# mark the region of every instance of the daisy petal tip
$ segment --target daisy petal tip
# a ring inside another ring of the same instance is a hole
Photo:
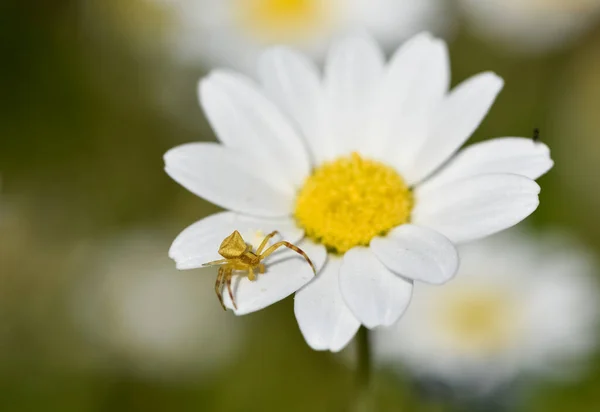
[[[205,76],[199,79],[197,85],[197,89],[201,100],[205,99],[209,93],[211,93],[216,85],[215,83],[219,81],[222,77],[223,73],[219,70],[212,70]]]
[[[532,198],[528,208],[526,208],[523,219],[527,218],[530,215],[539,207],[540,203],[539,196],[536,195],[536,196]]]
[[[548,145],[543,142],[539,141],[536,141],[532,140],[533,143],[537,150],[544,154],[550,155],[550,149]]]
[[[371,325],[365,325],[368,329],[373,330],[377,330],[379,329],[391,327],[397,323],[404,315],[408,309],[412,300],[412,293],[408,298],[402,311],[394,313],[389,313],[388,316],[383,319],[379,324]]]
[[[358,320],[369,329],[393,323],[404,313],[411,299],[413,286],[412,281],[403,278],[391,272],[376,256],[369,248],[356,247],[345,254],[340,271],[339,287],[343,298],[347,306]]]
[[[179,261],[175,258],[171,257],[175,262],[175,266],[177,270],[181,271],[195,269],[200,268],[203,266],[198,264],[194,264],[188,261]]]
[[[451,240],[437,231],[421,226],[408,224],[397,227],[386,237],[374,238],[370,244],[374,254],[386,267],[394,273],[409,279],[437,285],[446,283],[455,276],[459,266],[459,255],[456,247]]]
[[[382,318],[382,319],[376,322],[370,321],[365,321],[363,322],[363,326],[370,330],[373,330],[378,329],[382,327],[388,327],[394,324],[398,320],[399,320],[404,312],[403,312],[399,314],[396,314],[393,318],[389,319]]]
[[[551,151],[548,145],[547,146],[544,142],[534,141],[535,148],[541,156],[544,156],[544,164],[539,168],[539,172],[534,178],[536,179],[545,174],[554,167],[554,161],[551,157]]]
[[[353,338],[352,336],[351,338],[343,342],[333,344],[328,348],[325,349],[329,351],[332,353],[337,353],[344,349],[350,342]]]
[[[518,176],[524,180],[524,186],[528,186],[529,187],[532,194],[539,195],[541,191],[541,188],[539,184],[534,180],[523,176]],[[538,200],[536,195],[536,199],[539,203],[539,198]]]
[[[305,340],[307,344],[312,350],[319,351],[325,351],[329,350],[329,348],[327,344],[320,339],[316,338],[314,338],[306,334],[305,334],[301,331]]]
[[[442,276],[431,281],[429,283],[433,285],[440,286],[445,284],[449,282],[455,278],[458,273],[460,262],[459,257],[457,252],[456,258],[456,262],[454,268],[450,269],[449,269],[445,272],[445,276]]]
[[[165,152],[163,156],[163,160],[165,165],[164,169],[169,175],[169,170],[168,170],[173,164],[176,160],[181,150],[181,146],[177,146],[175,147],[170,149],[166,152]]]
[[[242,316],[253,312],[258,310],[260,309],[250,310],[249,307],[244,307],[240,308],[239,304],[240,303],[236,301],[236,306],[234,306],[231,300],[227,294],[227,291],[223,291],[222,300],[223,298],[223,305],[225,306],[226,310],[227,311],[231,311],[234,315],[238,316]]]
[[[200,90],[204,89],[209,82],[212,72],[210,72],[205,76],[198,79],[197,84],[198,90]]]
[[[447,49],[447,44],[446,40],[442,38],[437,36],[429,31],[421,31],[408,40],[417,43],[421,43],[422,46],[441,46]]]
[[[306,336],[304,336],[305,340],[309,347],[313,350],[322,352],[327,351],[333,353],[337,353],[344,349],[351,341],[353,337],[351,337],[343,342],[332,342],[328,343],[320,339],[314,339],[312,340],[306,339]]]
[[[201,105],[203,106],[205,101],[208,99],[208,95],[209,95],[211,91],[211,87],[210,80],[208,77],[206,77],[199,80],[197,86],[197,95]]]
[[[214,145],[213,143],[203,142],[193,142],[181,144],[170,149],[163,155],[163,160],[165,164],[164,170],[169,174],[173,172],[173,168],[179,165],[181,161],[186,159],[188,156],[192,156],[194,152],[201,148]]]
[[[335,347],[331,345],[322,333],[319,333],[317,329],[313,330],[304,320],[304,315],[301,308],[303,303],[298,301],[298,294],[296,294],[294,298],[294,313],[298,321],[298,325],[301,333],[306,343],[312,350],[319,351],[330,351],[334,352]]]
[[[234,315],[239,316],[243,316],[248,315],[254,312],[254,311],[246,309],[247,310],[239,310],[232,307],[227,308],[232,311]]]
[[[227,69],[219,68],[210,71],[201,81],[204,80],[204,83],[208,83],[212,81],[218,81],[233,75],[236,76],[236,73]]]
[[[553,160],[554,159],[548,158],[548,159],[545,170],[539,175],[541,176],[545,174],[551,170],[554,166],[555,164]]]
[[[227,87],[232,84],[235,84],[240,79],[244,77],[236,72],[225,69],[215,69],[199,80],[197,88],[201,102],[205,102],[222,92]]]
[[[435,39],[435,36],[429,31],[426,30],[419,32],[414,35],[413,35],[412,39],[422,39],[431,40]]]
[[[342,259],[336,258],[330,258],[317,277],[295,293],[294,302],[294,313],[300,330],[304,338],[311,348],[318,350],[327,350],[335,352],[344,348],[357,332],[360,326],[360,322],[354,316],[345,303],[341,294],[339,283],[339,270]]]
[[[434,46],[440,48],[444,54],[448,54],[448,47],[446,42],[444,39],[435,37],[432,37],[433,42]]]
[[[481,75],[483,80],[481,81],[485,81],[489,83],[491,89],[496,89],[498,94],[504,87],[504,82],[503,78],[499,76],[499,75],[492,71],[486,71],[488,72],[483,72]]]

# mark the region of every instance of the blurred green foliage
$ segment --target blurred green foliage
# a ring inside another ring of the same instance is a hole
[[[148,225],[164,227],[174,237],[184,226],[218,209],[174,184],[163,172],[162,155],[170,147],[184,142],[215,139],[196,104],[195,83],[203,73],[200,69],[174,67],[160,52],[137,49],[128,24],[112,15],[110,2],[91,20],[81,19],[83,3],[67,0],[4,0],[0,6],[1,70],[0,129],[0,168],[2,179],[2,203],[18,211],[19,220],[0,229],[0,409],[4,411],[239,411],[342,411],[353,390],[352,369],[331,354],[314,352],[304,343],[293,318],[291,299],[251,316],[252,330],[237,361],[209,382],[196,376],[179,381],[143,379],[121,370],[91,371],[83,366],[86,342],[76,335],[68,316],[67,293],[77,275],[66,267],[69,254],[81,239],[89,239]],[[506,80],[505,89],[472,141],[503,135],[528,136],[539,126],[542,139],[554,149],[555,169],[542,180],[541,208],[529,219],[534,225],[568,227],[600,253],[600,193],[596,179],[600,157],[600,119],[597,113],[600,100],[600,29],[593,32],[569,50],[547,56],[532,57],[497,51],[462,29],[450,45],[454,84],[482,70],[494,70]],[[600,358],[595,358],[584,381],[539,384],[527,403],[527,411],[600,411]],[[439,405],[420,402],[408,384],[383,374],[376,376],[377,410],[430,411],[443,410]]]

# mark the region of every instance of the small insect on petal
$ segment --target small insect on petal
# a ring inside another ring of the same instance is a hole
[[[280,241],[267,248],[268,242],[279,233],[276,230],[265,237],[257,249],[253,251],[251,246],[243,240],[243,236],[236,230],[223,240],[219,248],[218,253],[225,258],[203,264],[203,266],[220,266],[215,286],[215,291],[223,309],[226,310],[223,302],[222,295],[223,289],[226,285],[231,300],[235,309],[237,310],[237,305],[234,298],[231,286],[231,280],[234,274],[245,275],[251,281],[256,281],[256,276],[255,269],[261,274],[266,272],[266,268],[262,261],[274,252],[281,247],[286,247],[301,255],[310,265],[316,276],[316,268],[306,253],[296,246],[286,241]]]

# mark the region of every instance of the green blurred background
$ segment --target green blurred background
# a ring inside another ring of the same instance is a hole
[[[293,317],[291,298],[251,316],[233,319],[233,314],[210,310],[212,323],[238,329],[237,346],[217,368],[166,366],[149,373],[118,350],[110,350],[82,330],[73,296],[79,294],[81,281],[115,258],[106,250],[116,247],[128,231],[152,238],[153,248],[143,247],[140,266],[150,253],[165,259],[171,240],[186,226],[218,209],[173,183],[163,171],[162,154],[171,147],[185,142],[215,139],[196,102],[196,83],[207,68],[178,66],[152,44],[162,33],[165,17],[138,1],[106,1],[95,7],[92,19],[81,19],[83,3],[72,0],[4,0],[0,5],[1,57],[0,170],[0,411],[267,411],[342,411],[353,386],[353,371],[343,356],[312,351],[304,342]],[[571,230],[594,250],[600,253],[600,186],[597,182],[600,146],[600,27],[592,30],[568,48],[546,55],[512,54],[509,50],[492,47],[459,24],[450,44],[454,84],[478,72],[491,69],[505,79],[506,85],[493,109],[471,141],[498,136],[531,136],[534,127],[541,129],[541,139],[551,147],[556,166],[542,181],[541,207],[529,220],[533,226],[560,226]],[[565,383],[540,382],[525,403],[527,411],[600,411],[600,357],[595,357],[582,380]],[[439,405],[419,400],[406,381],[378,373],[375,388],[378,411],[439,411]],[[203,330],[204,337],[220,339],[221,328]],[[199,344],[195,358],[199,360],[208,349]],[[212,294],[207,304],[219,308]],[[128,257],[127,245],[117,255]],[[202,273],[182,274],[190,279]],[[160,313],[160,296],[155,303]]]

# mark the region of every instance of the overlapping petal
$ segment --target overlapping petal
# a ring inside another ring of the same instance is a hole
[[[411,281],[392,273],[373,253],[369,248],[361,247],[356,247],[347,252],[344,256],[342,265],[340,269],[340,277],[339,284],[344,300],[352,312],[360,322],[370,329],[379,326],[389,326],[395,323],[407,308],[411,298],[413,285]]]
[[[279,174],[289,177],[295,185],[301,184],[310,171],[310,164],[307,152],[301,137],[290,121],[272,101],[266,97],[251,80],[241,75],[225,71],[214,71],[198,85],[201,103],[210,122],[218,138],[225,146],[252,153],[275,166]]]
[[[331,136],[323,135],[321,117],[323,105],[323,95],[319,70],[313,62],[303,55],[286,47],[275,47],[262,54],[259,63],[259,77],[266,92],[295,122],[298,128],[302,131],[312,157],[316,161],[322,160],[323,155],[329,148],[327,139]]]
[[[493,139],[472,145],[462,150],[445,166],[434,176],[426,181],[423,186],[430,187],[473,176],[492,173],[507,173],[521,175],[534,180],[547,172],[553,165],[549,148],[543,143],[533,141],[527,138],[506,137]]]
[[[344,348],[354,336],[360,327],[360,322],[352,313],[342,298],[339,285],[339,274],[342,261],[339,257],[330,256],[325,266],[314,280],[298,291],[295,296],[294,307],[295,315],[302,333],[309,346],[316,350],[328,350],[336,352]]]
[[[414,159],[412,166],[406,172],[406,178],[409,183],[414,183],[420,181],[431,174],[441,165],[448,160],[473,133],[485,117],[503,86],[503,80],[495,74],[490,72],[484,72],[469,78],[452,90],[450,94],[446,97],[436,111],[434,117],[430,119],[431,125],[428,136],[425,142],[420,148]]]
[[[366,153],[382,159],[395,166],[402,174],[406,173],[414,157],[427,138],[431,125],[431,118],[448,90],[450,81],[449,59],[446,45],[443,41],[432,37],[429,33],[423,33],[414,37],[402,45],[394,55],[389,64],[378,94],[371,127],[372,131],[368,138],[369,145],[366,149]]]
[[[464,242],[484,237],[508,228],[518,223],[533,212],[539,204],[538,196],[540,188],[535,181],[523,176],[507,174],[488,174],[450,182],[441,186],[417,188],[415,192],[415,207],[412,213],[412,222],[418,225],[428,227],[441,233],[456,243]]]
[[[311,267],[302,256],[287,248],[282,248],[263,261],[266,266],[266,273],[257,275],[256,281],[250,281],[246,276],[234,276],[232,283],[232,290],[237,306],[235,310],[225,286],[223,296],[223,301],[226,307],[233,310],[239,316],[260,310],[287,297],[315,278]],[[309,241],[304,241],[298,245],[309,257],[319,272],[325,262],[327,255],[326,249],[321,245],[315,244]]]
[[[329,53],[325,67],[325,84],[327,120],[328,127],[326,131],[333,144],[331,156],[335,157],[348,154],[368,144],[367,134],[368,118],[366,114],[373,109],[373,101],[375,92],[382,79],[384,70],[384,57],[383,53],[375,41],[366,35],[356,35],[345,38],[334,45]]]
[[[388,269],[404,277],[434,284],[442,284],[454,277],[458,269],[459,263],[458,252],[450,240],[434,230],[410,224],[405,224],[394,229],[385,237],[377,237],[371,241],[370,246],[373,253]]]
[[[236,150],[214,143],[190,143],[173,148],[164,155],[165,170],[173,179],[193,193],[213,203],[230,210],[257,216],[280,217],[289,215],[292,209],[295,194],[291,183],[285,179],[268,163],[262,161],[253,154]]]
[[[176,263],[178,270],[199,268],[205,263],[223,258],[218,253],[219,247],[224,238],[228,236],[235,230],[239,231],[247,242],[252,242],[253,238],[265,236],[275,230],[279,231],[280,235],[277,239],[283,239],[293,243],[299,241],[303,235],[303,231],[297,227],[294,221],[288,218],[258,218],[242,215],[232,212],[222,212],[207,217],[196,222],[182,231],[174,241],[169,251],[169,255]]]

